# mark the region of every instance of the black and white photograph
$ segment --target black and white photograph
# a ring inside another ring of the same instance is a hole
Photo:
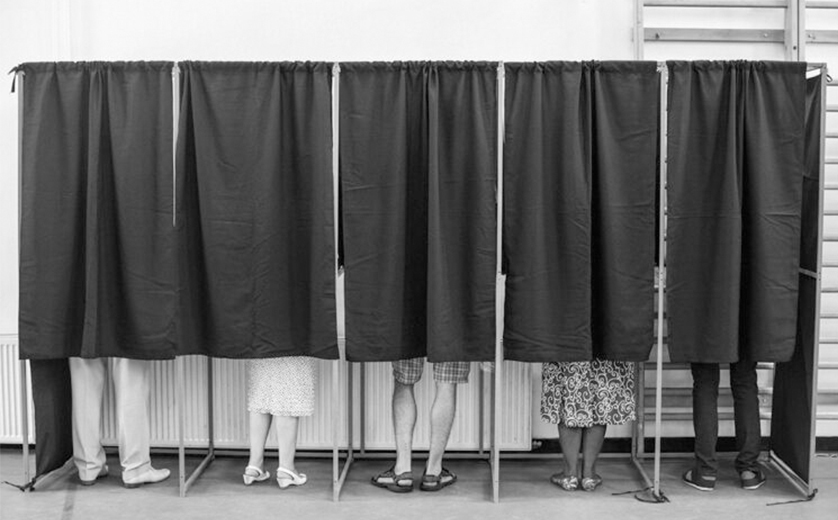
[[[0,69],[8,72],[0,98],[0,520],[449,519],[838,519],[838,0],[0,0]]]

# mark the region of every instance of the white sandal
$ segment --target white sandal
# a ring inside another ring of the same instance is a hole
[[[248,465],[245,470],[245,472],[243,475],[243,480],[245,485],[250,485],[254,482],[261,482],[266,480],[270,477],[270,473],[256,466]]]
[[[277,483],[280,489],[285,489],[292,485],[297,486],[301,486],[307,482],[307,476],[300,472],[299,474],[285,468],[279,467],[277,470]],[[291,478],[281,478],[279,473],[283,473]]]

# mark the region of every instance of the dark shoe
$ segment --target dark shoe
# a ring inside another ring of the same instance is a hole
[[[391,468],[371,478],[371,482],[374,486],[386,489],[393,492],[402,493],[411,492],[413,489],[413,483],[412,472],[408,471],[400,474],[395,474],[393,466]]]
[[[763,472],[759,468],[752,470],[746,470],[740,473],[740,482],[743,489],[748,490],[755,490],[762,486],[767,480]]]
[[[91,480],[84,480],[79,478],[81,485],[86,486],[91,486],[95,484],[97,480],[106,477],[109,473],[109,469],[106,463],[100,470],[95,479]]]
[[[692,487],[701,491],[713,491],[715,486],[715,477],[704,477],[699,474],[694,469],[690,469],[683,474],[682,479],[684,483]]]
[[[458,477],[445,468],[443,467],[438,475],[423,474],[420,486],[420,491],[438,491],[455,483]]]
[[[579,486],[579,480],[577,476],[573,475],[567,475],[563,473],[558,473],[551,475],[550,480],[551,483],[567,491],[575,491]]]

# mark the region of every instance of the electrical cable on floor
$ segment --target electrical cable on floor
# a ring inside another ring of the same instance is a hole
[[[818,491],[817,487],[811,494],[804,498],[787,501],[768,503],[767,506],[772,506],[790,504],[808,502],[814,499]]]
[[[16,488],[22,492],[25,492],[33,488],[34,483],[34,479],[33,481],[28,483],[24,485],[20,485],[7,481],[3,481],[3,484],[9,485],[10,486]]]
[[[665,503],[670,501],[661,490],[657,497],[654,493],[650,493],[654,487],[649,486],[641,489],[611,493],[612,496],[617,496],[633,494],[636,500],[646,503]],[[640,496],[645,493],[646,493],[653,498],[644,498]]]

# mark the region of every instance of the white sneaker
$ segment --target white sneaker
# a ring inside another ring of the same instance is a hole
[[[156,469],[150,467],[150,469],[138,476],[128,479],[123,479],[124,486],[130,489],[139,487],[145,484],[157,483],[167,479],[170,475],[170,470],[165,468],[161,469]]]

